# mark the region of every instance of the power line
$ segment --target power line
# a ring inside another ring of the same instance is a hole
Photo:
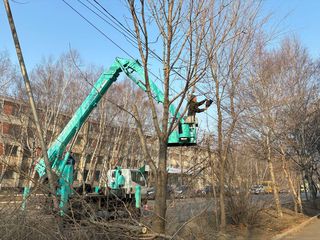
[[[96,7],[93,3],[88,0],[86,0],[87,2],[115,24],[119,26],[123,30],[131,35],[131,40],[128,39],[127,35],[117,28],[111,23],[105,19],[100,15],[81,1],[82,0],[76,0],[79,2],[89,10],[101,19],[111,26],[117,31],[123,35],[127,40],[131,44],[137,49],[138,49],[137,44],[137,39],[134,33],[128,28],[124,26],[124,25],[96,0],[93,0],[106,14],[102,13],[102,11]],[[150,48],[149,51],[153,57],[155,57],[161,64],[162,60],[161,57],[154,51]],[[151,71],[149,69],[149,73],[161,82],[163,83],[163,80],[161,79]],[[183,79],[186,80],[186,78],[181,74],[174,69],[171,70]],[[202,90],[195,86],[195,89],[200,93],[205,96],[206,93],[202,91]],[[230,110],[229,110],[223,106],[221,106],[222,110],[230,114]],[[214,120],[217,121],[217,119],[216,119],[207,112],[205,112],[205,114]],[[91,23],[98,31],[103,33],[103,35],[107,35],[101,30],[98,30],[96,26],[95,25]],[[144,48],[147,48],[146,44],[142,40],[141,42]],[[171,90],[177,94],[179,94],[176,90],[171,87],[170,88]],[[133,59],[135,59],[130,54],[126,53],[129,56]],[[121,47],[119,49],[123,50]],[[214,99],[212,100],[216,103]],[[107,13],[109,17],[106,15]],[[110,42],[114,43],[113,41]],[[118,47],[120,46],[115,45]],[[109,37],[108,40],[110,40]]]
[[[83,19],[90,25],[94,28],[107,39],[120,49],[122,51],[126,54],[133,59],[134,59],[130,54],[119,45],[115,42],[109,37],[101,30],[97,27],[89,20],[73,7],[67,2],[65,0],[61,0],[74,11]]]
[[[111,38],[107,36],[107,34],[100,29],[82,14],[68,3],[64,0],[62,0],[66,5],[74,11],[83,19],[90,25],[106,38],[108,40],[117,47],[130,57],[131,59],[135,60],[135,58],[125,50],[118,44],[111,39]],[[115,27],[109,22],[80,0],[76,0],[79,2],[92,12],[97,16],[110,25],[119,32],[124,35],[125,35],[123,32]],[[118,20],[107,10],[101,6],[98,2],[94,0],[98,5],[102,7],[103,10],[122,26],[128,32],[136,39],[136,36]],[[160,56],[151,49],[148,49],[151,53],[158,61],[162,62],[162,60]],[[149,73],[161,82],[164,83],[163,80],[158,77],[153,72],[149,70]],[[172,69],[173,73],[174,72],[180,77],[185,80],[186,80],[186,78],[178,72],[176,70]],[[217,121],[217,119],[216,119],[207,112],[205,112],[205,114],[214,120]],[[203,91],[195,87],[197,91],[204,95],[205,95]],[[176,90],[169,86],[170,89],[177,94],[179,94]],[[146,48],[146,44],[143,42],[141,42],[145,48]],[[137,44],[137,42],[134,43]]]
[[[87,2],[93,7],[97,10],[104,16],[107,18],[107,19],[103,17],[87,5],[82,1],[80,0],[76,0],[79,2],[86,8],[101,19],[113,28],[118,31],[128,40],[135,43],[136,38],[135,37],[131,32],[126,29],[127,32],[130,33],[131,36],[129,36],[121,31],[120,31],[118,27],[122,28],[123,25],[121,25],[113,20],[113,19],[100,10],[97,6],[92,3],[91,1],[87,0],[85,1]],[[109,18],[109,21],[107,20]],[[129,37],[130,39],[130,40],[128,39]]]
[[[113,19],[117,22],[119,26],[134,37],[135,39],[136,37],[135,38],[135,34],[132,33],[131,30],[126,27],[116,18],[106,9],[97,1],[95,0],[93,1],[101,7],[99,8],[101,8]]]
[[[127,32],[133,37],[137,40],[135,35],[131,30],[127,28],[115,17],[106,9],[98,2],[95,0],[93,1],[100,6],[103,10],[117,22],[119,26]],[[80,0],[76,0],[79,2],[96,15],[104,21],[110,25],[116,30],[122,34],[122,35],[126,36],[122,31],[117,28],[112,24],[102,17],[97,13],[85,4]],[[149,49],[149,51],[159,62],[163,62],[160,56],[155,52],[151,49]],[[164,83],[162,79],[158,78],[153,72],[149,70],[149,73],[161,82]],[[178,72],[176,70],[172,69],[178,76],[185,80],[186,80],[186,78]],[[92,23],[89,25],[93,25],[101,34],[101,31],[105,37],[106,34],[99,29],[93,24]],[[214,120],[217,121],[217,119],[216,119],[207,112],[205,112],[205,114]],[[197,91],[201,93],[202,95],[206,94],[201,90],[199,88],[195,87]],[[171,90],[177,94],[179,93],[176,90],[171,87],[170,88]],[[145,43],[141,41],[142,45],[146,48],[147,47]],[[90,1],[86,0],[92,7],[93,5]],[[125,53],[133,59],[134,59],[131,55],[126,52]],[[133,44],[138,44],[135,40]],[[95,8],[100,12],[102,11],[98,10],[95,6]],[[110,40],[110,37],[106,39]],[[87,23],[89,20],[86,19]],[[71,8],[74,10],[73,6]],[[78,10],[76,12],[79,14]],[[84,15],[82,17],[85,19]],[[113,41],[110,42],[114,43]],[[118,47],[120,46],[115,45]],[[137,46],[133,46],[136,47],[137,49]],[[106,16],[105,13],[104,16]],[[132,37],[131,40],[132,42]]]
[[[74,8],[69,4],[68,4],[63,0],[67,5],[79,15],[87,22],[93,27],[106,37],[110,41],[114,44],[124,52],[130,57],[134,59],[131,55],[121,48],[121,47],[108,37],[107,37],[105,33],[97,27]],[[123,24],[98,2],[94,0],[100,7],[118,23],[118,25],[122,26],[125,30],[127,32],[136,39],[136,36],[132,33],[130,29],[126,28]],[[76,0],[79,2],[96,15],[104,21],[110,25],[116,30],[122,34],[122,35],[126,36],[122,31],[118,29],[112,24],[102,17],[97,13],[85,4],[80,0]],[[152,54],[158,61],[162,62],[162,60],[160,56],[151,49],[148,50],[152,53]],[[159,78],[153,72],[149,70],[149,73],[163,83],[163,80]],[[180,77],[186,81],[185,77],[178,72],[173,69],[174,72]],[[214,120],[217,121],[215,118],[206,112],[205,113],[205,114]],[[174,89],[170,87],[171,90],[177,94],[179,93]],[[200,89],[196,88],[200,93],[204,95],[204,94]],[[146,45],[143,41],[142,43],[146,48]],[[87,0],[86,1],[90,3],[92,7],[92,3]],[[137,44],[137,42],[134,43]]]
[[[136,37],[134,33],[132,33],[132,31],[124,26],[124,25],[105,8],[96,0],[93,0],[94,2],[100,6],[103,10],[104,11],[110,16],[121,26],[136,39]],[[162,62],[163,61],[159,55],[156,52],[151,49],[149,49],[149,50],[154,57],[160,62]],[[171,70],[174,72],[180,77],[185,80],[187,80],[186,78],[174,69]],[[201,90],[199,88],[195,87],[197,91],[201,93],[203,95],[205,95],[205,93]],[[206,112],[205,113],[212,118],[217,121],[217,120]],[[146,49],[146,42],[145,44],[142,40],[141,42],[144,46]],[[178,92],[171,88],[169,89],[173,90],[177,95],[178,93]],[[115,29],[119,32],[123,34],[119,29]],[[163,81],[157,77],[162,83],[163,83]],[[149,72],[153,75],[154,75],[150,70]],[[137,45],[137,42],[136,43]]]

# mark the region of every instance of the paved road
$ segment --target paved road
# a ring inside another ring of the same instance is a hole
[[[320,219],[318,218],[316,218],[316,219],[306,226],[299,231],[295,233],[284,238],[282,239],[289,240],[319,240],[320,238]]]

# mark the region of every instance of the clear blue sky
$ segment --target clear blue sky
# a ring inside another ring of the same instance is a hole
[[[18,0],[27,4],[18,4],[11,1],[11,6],[26,63],[29,68],[33,67],[36,63],[40,62],[42,57],[51,55],[57,56],[64,52],[68,51],[69,45],[79,51],[83,59],[88,63],[93,63],[107,67],[113,60],[116,56],[129,57],[107,40],[69,8],[60,0]],[[278,36],[279,41],[286,34],[294,34],[299,37],[305,46],[309,49],[310,53],[314,58],[318,58],[320,54],[320,43],[319,45],[320,33],[319,29],[320,21],[320,1],[316,0],[264,0],[264,13],[272,12],[270,25],[278,25],[278,28],[282,34]],[[130,45],[125,41],[123,37],[108,25],[99,20],[82,7],[76,0],[66,0],[69,2],[83,13],[96,24],[103,29],[105,33],[130,53],[134,56],[138,56],[138,52]],[[0,50],[8,50],[12,58],[16,61],[16,57],[5,11],[2,1],[0,2]],[[115,0],[110,0],[106,1],[99,1],[114,15],[120,19],[124,20],[124,15],[128,12],[125,8],[123,1]]]
[[[27,66],[30,68],[41,61],[42,57],[51,55],[58,56],[62,53],[68,51],[70,46],[79,51],[83,59],[88,63],[93,63],[107,67],[117,56],[128,57],[93,28],[65,4],[60,0],[16,0],[28,2],[25,4],[18,4],[10,1],[11,7],[20,41]],[[92,14],[75,0],[67,0],[70,4],[78,9],[98,26],[102,28],[105,33],[130,53],[135,56],[139,55],[124,39],[119,33]],[[13,42],[4,6],[1,0],[0,7],[0,20],[1,24],[0,33],[0,50],[8,50],[12,58],[16,58]],[[124,5],[121,1],[111,0],[108,4],[104,4],[111,13],[120,19],[124,19],[123,15],[127,12]]]
[[[320,34],[320,1],[316,0],[264,0],[264,5],[263,9],[265,13],[269,12],[272,14],[270,24],[277,25],[279,30],[282,33],[278,37],[279,42],[286,34],[297,36],[302,42],[304,46],[308,48],[310,55],[314,58],[320,58],[320,46],[319,42]]]

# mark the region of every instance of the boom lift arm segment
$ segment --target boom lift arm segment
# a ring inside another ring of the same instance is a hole
[[[116,59],[109,69],[102,74],[94,85],[93,88],[87,97],[75,113],[71,119],[48,150],[48,155],[50,163],[52,163],[52,169],[57,173],[62,173],[62,172],[67,160],[66,156],[62,161],[60,160],[68,144],[79,130],[103,96],[112,84],[112,83],[116,81],[119,75],[122,71],[144,91],[147,90],[144,82],[136,78],[132,73],[135,72],[144,80],[144,71],[141,65],[138,61],[129,60],[120,58],[116,58]],[[182,132],[180,128],[180,133],[178,139],[170,136],[168,145],[196,145],[196,136],[188,131],[189,124],[185,124],[184,120],[182,117],[180,123],[185,126]],[[154,82],[149,81],[153,97],[159,103],[164,103],[164,93],[158,88]],[[45,165],[43,159],[41,159],[36,166],[36,170],[41,178],[45,174]],[[175,108],[171,103],[169,110],[172,115],[176,112]],[[174,131],[171,135],[176,135]],[[177,119],[180,115],[178,112]]]
[[[108,89],[112,84],[118,77],[122,70],[116,60],[111,66],[108,71],[103,72],[97,81],[94,85],[92,90],[77,110],[73,116],[63,130],[56,139],[48,150],[48,157],[51,164],[52,169],[58,174],[62,172],[67,159],[65,157],[63,161],[60,160],[67,146],[76,133],[82,126]],[[40,177],[44,176],[46,172],[44,162],[42,158],[36,166],[35,169],[38,173]]]
[[[175,119],[179,119],[179,124],[177,129],[173,130],[169,136],[168,141],[168,146],[189,146],[196,145],[196,128],[195,124],[186,123],[184,119],[185,118],[181,118],[181,114],[177,111],[173,104],[170,104],[169,111],[172,117],[175,116]],[[147,90],[145,83],[146,82],[145,78],[144,69],[138,61],[133,61],[132,64],[129,64],[128,67],[123,68],[124,73],[133,81],[144,91],[146,92]],[[159,103],[164,103],[164,96],[163,92],[159,89],[155,83],[149,79],[149,83],[151,92],[154,99]],[[136,72],[141,80],[142,79],[144,81],[139,80],[131,73]],[[126,61],[125,59],[117,58],[117,62],[121,63],[121,60]]]
[[[102,73],[89,94],[77,110],[66,126],[53,143],[48,150],[48,157],[51,165],[51,169],[60,177],[59,182],[60,187],[58,191],[61,196],[60,208],[64,209],[67,201],[71,192],[71,187],[73,180],[73,169],[72,162],[69,157],[70,153],[69,151],[63,156],[67,146],[72,139],[80,129],[96,106],[112,84],[112,83],[116,81],[119,75],[122,71],[144,91],[146,91],[144,69],[138,61],[116,58],[116,59],[108,70]],[[184,119],[181,118],[178,129],[173,130],[173,131],[169,137],[168,146],[195,145],[196,143],[196,128],[194,125],[185,123]],[[164,103],[164,93],[157,87],[155,83],[149,80],[152,95],[158,103]],[[46,172],[45,164],[43,159],[40,159],[35,168],[40,177],[45,176]],[[170,114],[174,115],[176,111],[175,107],[171,104],[169,107]],[[29,192],[29,188],[25,188],[24,196],[25,200]],[[137,79],[133,73],[136,73],[141,80]],[[180,117],[179,112],[176,118]]]

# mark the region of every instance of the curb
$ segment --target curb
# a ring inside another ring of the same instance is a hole
[[[287,236],[288,235],[289,235],[298,231],[316,219],[320,216],[320,215],[316,215],[296,226],[287,231],[280,234],[278,234],[271,238],[271,240],[279,240]]]

